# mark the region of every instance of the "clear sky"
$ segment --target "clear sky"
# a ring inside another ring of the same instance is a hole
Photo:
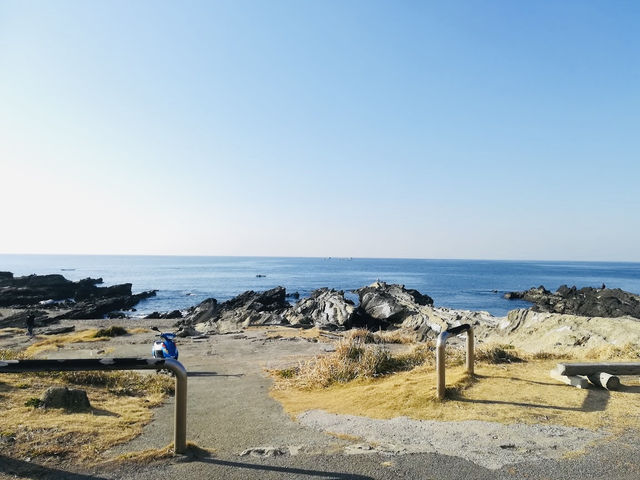
[[[640,261],[640,4],[636,1],[267,1],[0,1],[0,253],[70,253],[600,260]]]

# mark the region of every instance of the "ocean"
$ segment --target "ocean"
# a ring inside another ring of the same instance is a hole
[[[142,316],[155,311],[183,310],[211,297],[224,301],[247,290],[260,291],[283,285],[289,292],[298,292],[303,298],[319,287],[327,287],[348,291],[370,284],[378,279],[390,283],[398,283],[432,296],[436,306],[473,310],[484,310],[498,316],[506,315],[509,310],[529,307],[528,302],[504,300],[503,295],[507,291],[522,290],[541,285],[554,291],[561,284],[600,287],[603,283],[610,288],[619,288],[640,294],[640,263],[524,261],[334,258],[231,257],[185,256],[103,256],[81,255],[14,255],[0,254],[0,271],[10,271],[17,275],[58,273],[73,281],[88,277],[102,277],[105,285],[132,283],[134,293],[154,289],[158,290],[157,296],[140,302],[134,315]]]

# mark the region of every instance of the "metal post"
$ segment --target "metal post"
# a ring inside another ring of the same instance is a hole
[[[449,335],[446,330],[439,334],[437,341],[436,352],[436,366],[438,379],[437,380],[437,396],[439,400],[443,399],[445,395],[445,349],[446,339]]]
[[[183,365],[176,360],[170,359],[165,359],[165,367],[175,374],[175,407],[174,444],[174,453],[181,454],[185,452],[187,447],[186,440],[187,412],[187,372]]]
[[[174,440],[174,452],[179,455],[186,451],[187,387],[187,371],[181,363],[172,359],[140,358],[108,358],[94,359],[25,360],[0,360],[0,373],[19,373],[39,371],[76,371],[99,370],[140,370],[151,369],[156,370],[167,369],[175,373],[175,417]]]
[[[472,375],[474,374],[474,361],[475,357],[474,346],[474,335],[473,328],[470,326],[466,333],[467,333],[466,344],[466,369],[469,374]]]
[[[449,336],[458,334],[466,331],[467,335],[466,348],[466,368],[468,373],[474,375],[474,347],[473,328],[468,324],[464,324],[459,326],[453,327],[441,332],[438,337],[436,347],[436,360],[437,382],[437,398],[440,400],[444,399],[446,387],[445,370],[445,351],[446,341]]]

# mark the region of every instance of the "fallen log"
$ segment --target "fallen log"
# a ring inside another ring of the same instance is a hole
[[[608,390],[617,390],[620,386],[620,379],[616,376],[603,372],[598,372],[598,373],[587,376],[588,380],[593,384],[600,387],[604,388]]]

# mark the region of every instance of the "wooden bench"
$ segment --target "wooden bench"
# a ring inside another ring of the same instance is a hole
[[[617,375],[640,375],[640,362],[605,362],[603,363],[559,363],[556,368],[550,371],[550,376],[558,381],[581,388],[587,388],[591,385],[599,386],[608,390],[617,390],[620,386],[620,381]]]

